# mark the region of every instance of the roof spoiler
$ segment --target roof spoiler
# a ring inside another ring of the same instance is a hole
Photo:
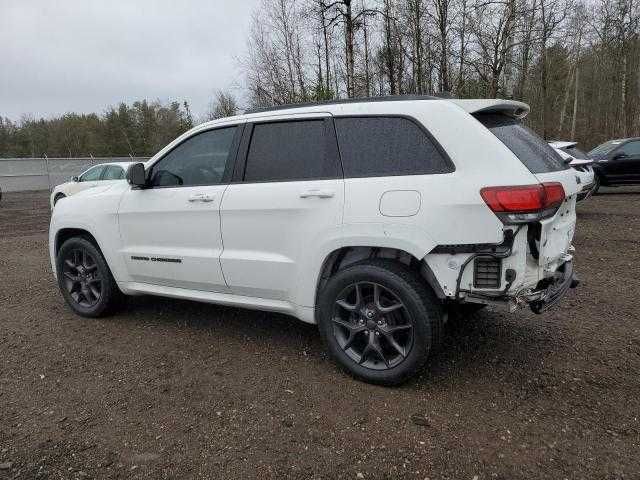
[[[491,99],[448,99],[447,101],[454,103],[466,111],[471,114],[482,113],[499,113],[508,115],[514,118],[521,119],[525,118],[530,111],[530,107],[525,103],[513,100]]]

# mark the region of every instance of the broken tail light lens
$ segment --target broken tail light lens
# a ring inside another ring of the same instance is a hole
[[[481,189],[480,193],[487,206],[505,223],[526,223],[543,219],[554,215],[559,207],[565,199],[565,193],[562,184],[557,182],[550,182],[534,185],[487,187]]]

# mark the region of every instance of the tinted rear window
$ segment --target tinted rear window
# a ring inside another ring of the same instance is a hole
[[[308,120],[258,124],[254,126],[246,164],[244,182],[283,181],[328,178],[336,178],[338,171],[338,166],[333,157],[328,152],[324,120]]]
[[[344,117],[334,119],[345,177],[362,177],[410,175],[446,173],[453,171],[451,163],[446,159],[426,133],[415,123],[409,119],[401,117]]]
[[[569,168],[558,154],[540,137],[518,120],[508,116],[499,114],[479,114],[474,116],[512,151],[532,173],[544,173],[562,170]]]

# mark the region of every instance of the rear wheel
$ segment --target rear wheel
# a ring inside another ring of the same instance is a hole
[[[347,267],[330,279],[320,295],[319,304],[319,329],[331,355],[337,363],[355,377],[368,382],[385,385],[399,384],[414,374],[426,361],[430,352],[439,342],[443,316],[440,303],[419,276],[402,264],[385,260],[371,260]]]
[[[123,297],[100,250],[86,238],[74,237],[65,241],[58,252],[56,264],[59,287],[67,303],[77,314],[87,317],[100,317],[108,314],[121,305]]]

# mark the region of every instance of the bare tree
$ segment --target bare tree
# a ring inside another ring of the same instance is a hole
[[[497,0],[484,3],[475,3],[469,26],[473,32],[478,58],[470,63],[485,85],[485,94],[490,97],[497,97],[503,72],[512,50],[520,43],[513,41],[517,29],[516,16],[516,0],[509,0],[503,1]]]
[[[209,111],[207,115],[207,120],[212,120],[237,115],[240,109],[237,101],[233,94],[229,91],[220,89],[215,92],[214,97],[210,105]]]

